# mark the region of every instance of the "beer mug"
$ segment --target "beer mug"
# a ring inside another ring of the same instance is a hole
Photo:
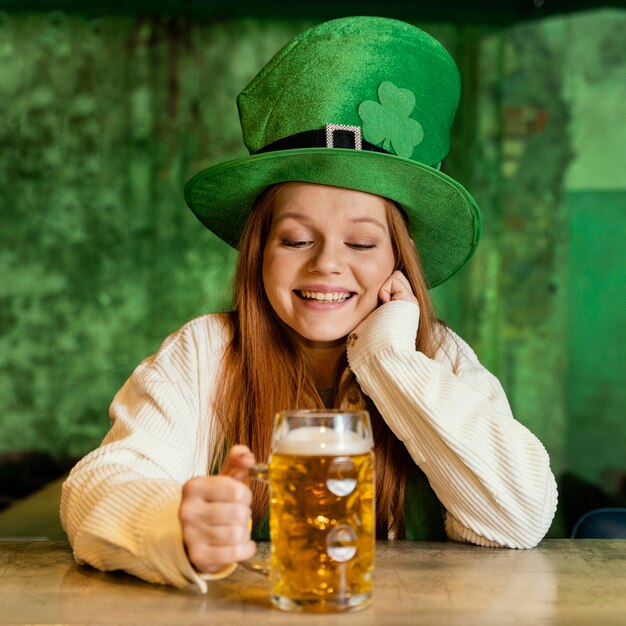
[[[250,477],[270,484],[270,520],[271,558],[269,565],[272,603],[281,610],[324,612],[343,611],[366,607],[371,598],[375,543],[374,481],[373,472],[373,440],[369,414],[365,411],[339,411],[292,410],[278,413],[275,418],[269,466],[260,464],[251,468]]]

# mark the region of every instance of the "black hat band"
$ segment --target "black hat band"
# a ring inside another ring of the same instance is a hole
[[[362,139],[359,127],[349,127],[351,130],[330,124],[324,129],[304,131],[278,140],[260,149],[255,154],[301,148],[337,148],[358,149],[388,154],[393,154],[378,146]]]

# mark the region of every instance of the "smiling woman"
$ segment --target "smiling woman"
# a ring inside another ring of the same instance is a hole
[[[263,282],[269,303],[280,320],[301,337],[312,343],[312,349],[324,349],[326,343],[342,339],[378,306],[380,292],[385,282],[389,281],[395,265],[393,249],[386,220],[385,203],[380,197],[358,191],[305,183],[289,183],[279,188],[268,205],[273,211],[271,226],[264,249],[263,262]]]
[[[157,354],[141,363],[112,402],[112,428],[101,446],[76,465],[63,489],[62,518],[77,559],[103,569],[124,569],[150,581],[207,588],[207,579],[226,575],[255,552],[253,538],[267,537],[267,493],[246,483],[251,464],[269,457],[274,416],[278,410],[332,407],[370,412],[373,431],[376,479],[376,535],[382,538],[449,538],[485,546],[531,548],[544,536],[554,515],[557,491],[546,451],[534,435],[514,419],[500,383],[479,363],[471,348],[435,317],[427,289],[454,275],[474,253],[480,234],[480,213],[469,191],[437,169],[448,150],[450,128],[459,98],[458,70],[445,48],[420,29],[395,20],[365,17],[339,19],[310,29],[285,46],[237,98],[248,156],[198,172],[185,188],[186,201],[202,223],[239,250],[233,311],[194,319],[166,340]]]

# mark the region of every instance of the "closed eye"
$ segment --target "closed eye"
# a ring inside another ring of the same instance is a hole
[[[282,241],[282,245],[292,248],[302,248],[311,243],[310,241],[294,241],[284,240],[286,241]]]
[[[351,248],[357,250],[368,250],[372,249],[376,247],[376,244],[368,244],[350,243],[346,242],[346,245]]]

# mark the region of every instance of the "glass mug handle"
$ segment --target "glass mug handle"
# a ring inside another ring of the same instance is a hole
[[[256,557],[253,557],[239,563],[244,567],[252,571],[268,576],[270,572],[270,560]],[[258,481],[264,484],[268,484],[269,480],[269,470],[267,464],[262,463],[258,463],[249,468],[249,481]],[[252,520],[250,520],[250,531],[252,527]]]

